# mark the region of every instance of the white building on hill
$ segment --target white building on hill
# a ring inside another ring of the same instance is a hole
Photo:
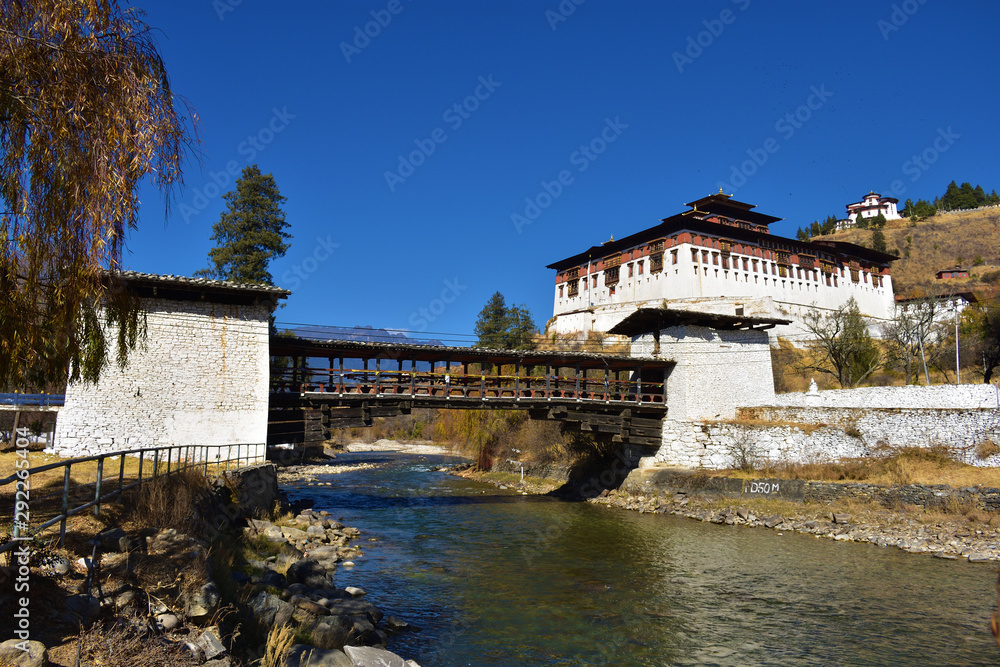
[[[871,191],[861,202],[852,203],[847,205],[848,219],[852,227],[856,225],[858,217],[867,218],[877,217],[881,213],[887,221],[902,218],[897,209],[898,199],[890,197],[883,197],[879,194]]]
[[[754,205],[733,200],[721,192],[687,204],[690,210],[664,219],[657,225],[581,252],[547,266],[556,271],[553,318],[547,332],[561,334],[606,332],[641,307],[664,307],[740,316],[782,318],[793,322],[773,329],[773,334],[800,338],[804,331],[800,323],[804,314],[813,310],[831,311],[854,297],[863,314],[880,321],[892,317],[894,302],[889,263],[897,257],[848,243],[818,239],[806,242],[770,235],[768,226],[780,218],[753,211]]]

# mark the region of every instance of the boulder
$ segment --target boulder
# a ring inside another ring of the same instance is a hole
[[[272,594],[265,591],[261,591],[250,599],[247,604],[261,624],[266,627],[271,627],[285,624],[290,620],[293,612],[293,606],[289,603]]]
[[[286,576],[287,580],[293,583],[301,583],[313,588],[323,588],[332,584],[331,572],[329,575],[327,569],[317,560],[310,558],[306,558],[296,562],[289,566]]]
[[[330,650],[317,648],[302,644],[296,644],[290,648],[285,658],[284,667],[354,667],[354,662],[342,651],[335,649]]]
[[[43,667],[47,664],[47,649],[43,643],[36,641],[22,641],[15,639],[10,639],[0,644],[0,665],[10,665],[14,667]]]
[[[349,586],[344,589],[346,593],[347,593],[353,597],[362,597],[366,595],[366,592],[362,589],[358,587]]]
[[[387,650],[365,646],[345,646],[344,651],[353,663],[353,667],[405,667],[405,662],[403,658]]]
[[[278,572],[272,571],[267,571],[260,579],[259,583],[264,586],[272,587],[278,589],[284,589],[287,585],[287,581],[285,576]]]
[[[217,587],[214,582],[209,582],[201,587],[186,600],[185,613],[188,617],[195,619],[201,619],[207,617],[214,612],[220,600],[220,595]]]

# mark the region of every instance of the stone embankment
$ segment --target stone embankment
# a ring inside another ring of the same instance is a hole
[[[647,513],[668,514],[719,524],[766,528],[786,532],[793,531],[841,541],[869,543],[882,547],[895,547],[911,553],[928,554],[947,559],[965,558],[972,562],[1000,561],[1000,530],[986,526],[974,527],[963,517],[939,520],[932,523],[922,523],[910,514],[871,507],[851,514],[833,511],[826,507],[804,505],[786,514],[756,513],[746,505],[736,504],[719,508],[717,499],[680,493],[670,494],[634,495],[624,491],[611,491],[589,501],[593,503]]]
[[[0,644],[0,664],[31,666],[76,664],[76,646],[62,644],[63,638],[76,636],[80,627],[89,628],[82,647],[84,655],[94,649],[93,665],[105,660],[108,642],[139,642],[167,655],[172,664],[229,667],[255,662],[267,653],[272,629],[288,625],[287,634],[309,641],[290,646],[283,667],[420,667],[384,649],[390,634],[418,630],[405,621],[383,614],[358,587],[334,585],[334,576],[339,567],[349,571],[364,554],[356,542],[362,531],[336,521],[329,513],[305,509],[291,514],[284,499],[278,503],[287,512],[273,521],[251,517],[269,515],[280,495],[273,465],[242,470],[216,483],[195,510],[201,519],[192,523],[192,532],[136,526],[107,528],[89,542],[85,553],[40,550],[33,559],[32,591],[48,591],[30,611],[41,640],[32,643],[30,654],[8,643]],[[13,604],[10,594],[0,595],[0,610]]]

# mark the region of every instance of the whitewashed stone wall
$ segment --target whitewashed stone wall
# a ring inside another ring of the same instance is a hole
[[[643,459],[642,466],[660,464],[682,467],[717,469],[733,467],[737,456],[742,452],[758,457],[760,461],[805,463],[834,461],[840,458],[878,456],[900,447],[947,447],[956,459],[972,465],[988,467],[1000,466],[1000,453],[981,459],[976,454],[976,446],[987,440],[1000,445],[1000,411],[993,409],[976,409],[972,410],[807,408],[755,408],[739,411],[745,423],[669,420],[664,421],[662,446],[654,456]]]
[[[669,414],[674,419],[730,419],[735,417],[737,406],[765,404],[775,396],[767,331],[754,330],[718,330],[703,326],[684,325],[665,328],[659,334],[659,357],[675,361],[676,365],[665,380]],[[656,351],[656,336],[652,333],[633,337],[631,357],[653,357]]]
[[[80,456],[141,447],[190,444],[265,443],[267,426],[269,359],[268,338],[269,305],[234,305],[154,299],[142,299],[147,313],[148,336],[142,349],[134,350],[124,371],[112,361],[95,386],[81,383],[67,386],[65,406],[59,414],[53,451],[63,456]],[[255,453],[263,456],[263,446]]]
[[[995,386],[987,384],[964,384],[960,385],[907,386],[899,387],[869,387],[852,389],[826,390],[811,394],[807,392],[794,392],[778,394],[762,405],[797,407],[875,408],[956,409],[1000,408],[1000,393]]]

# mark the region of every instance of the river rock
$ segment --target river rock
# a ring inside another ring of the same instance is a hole
[[[355,667],[355,662],[343,652],[336,649],[323,649],[301,644],[296,644],[289,649],[284,662],[284,667]]]
[[[309,540],[310,536],[307,532],[296,528],[282,527],[281,530],[283,536],[288,540],[293,542],[298,541],[304,542]]]
[[[218,605],[220,599],[220,595],[217,587],[214,582],[208,582],[191,595],[186,602],[185,609],[185,615],[193,619],[202,619],[212,614]]]
[[[773,528],[777,526],[783,522],[783,518],[779,515],[774,515],[766,518],[762,521],[767,528]]]
[[[266,627],[278,626],[287,623],[292,616],[293,606],[289,603],[266,591],[261,591],[250,599],[247,604],[261,624]]]
[[[300,596],[293,596],[289,601],[289,603],[308,613],[317,616],[327,615],[330,611],[322,605],[308,598]]]
[[[986,552],[973,552],[968,555],[969,562],[988,562],[992,560],[991,555]]]
[[[211,660],[225,653],[226,649],[214,632],[210,630],[206,630],[195,642],[203,651],[206,659]]]
[[[342,647],[350,641],[354,619],[349,616],[335,615],[319,619],[309,627],[309,634],[311,643],[319,648],[329,649]]]
[[[17,639],[10,639],[0,644],[0,665],[10,665],[14,667],[43,667],[47,664],[47,650],[44,644],[35,640],[23,642]],[[27,651],[22,650],[21,646],[27,647]]]
[[[366,591],[358,587],[349,586],[344,589],[346,593],[347,593],[353,597],[362,597],[366,595]]]
[[[172,631],[178,627],[180,622],[177,616],[171,613],[164,613],[156,616],[155,620],[156,620],[157,629],[167,632]]]
[[[324,566],[317,560],[310,558],[305,558],[296,562],[289,566],[286,576],[287,580],[293,583],[300,583],[312,588],[322,588],[333,584],[330,575]]]
[[[259,583],[264,586],[279,589],[284,589],[287,585],[287,580],[285,576],[278,572],[269,570],[260,578]]]
[[[354,667],[406,667],[404,659],[396,654],[386,650],[382,649],[365,646],[345,646],[344,651],[353,663]]]
[[[851,514],[833,513],[831,516],[833,522],[837,524],[846,524],[850,522],[851,518]]]
[[[406,621],[392,616],[386,617],[386,628],[392,631],[397,632],[411,630],[416,630],[416,628]]]

